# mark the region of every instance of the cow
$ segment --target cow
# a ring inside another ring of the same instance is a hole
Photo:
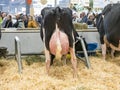
[[[120,51],[120,4],[118,3],[114,4],[109,4],[103,9],[102,13],[97,16],[96,19],[96,26],[100,35],[100,39],[102,46],[102,54],[104,59],[106,59],[106,46],[108,46],[112,49],[112,57],[114,57],[114,56],[113,52],[114,54],[115,50]]]
[[[40,35],[43,41],[45,49],[46,64],[46,68],[47,74],[49,74],[50,62],[52,65],[53,61],[53,58],[60,59],[61,59],[62,56],[67,54],[69,51],[71,56],[71,61],[73,68],[73,77],[77,77],[77,62],[75,52],[75,41],[77,40],[76,37],[79,36],[77,32],[75,31],[72,21],[72,10],[68,8],[52,7],[46,7],[48,8],[43,8],[41,12],[42,18],[42,22],[41,26]],[[76,46],[76,50],[79,45],[80,45],[80,42],[76,44],[77,47]],[[52,64],[51,62],[52,59]]]
[[[87,43],[84,37],[80,36],[79,35],[73,26],[72,25],[73,31],[75,42],[75,52],[77,55],[77,51],[83,51],[83,49],[81,43],[77,38],[78,37],[82,37],[86,48],[87,50]],[[44,7],[46,8],[42,9],[41,13],[42,17],[41,32],[40,34],[42,35],[40,35],[43,41],[43,29],[42,31],[43,27],[44,18],[46,15],[47,14],[50,12],[52,11],[50,10],[54,10],[54,7]],[[50,65],[54,64],[53,63],[53,61],[55,57],[56,56],[50,53],[51,54],[50,57],[51,55],[51,60]],[[68,13],[71,15],[72,18],[72,11],[71,10],[67,8]]]

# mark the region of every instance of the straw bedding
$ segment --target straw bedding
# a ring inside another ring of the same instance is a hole
[[[22,74],[19,74],[18,71],[18,67],[16,61],[13,59],[0,59],[0,90],[120,90],[120,57],[118,56],[113,60],[109,58],[108,57],[107,61],[102,60],[101,57],[91,57],[89,58],[91,63],[91,69],[88,69],[82,61],[78,60],[78,77],[77,79],[73,79],[72,76],[72,67],[70,62],[68,61],[67,65],[56,64],[57,61],[55,61],[55,63],[50,69],[50,74],[48,77],[45,73],[45,63],[40,61],[41,62],[37,62],[30,64],[32,65],[28,65],[24,59],[22,60],[23,62],[23,70]]]

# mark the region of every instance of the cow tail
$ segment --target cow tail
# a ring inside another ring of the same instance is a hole
[[[59,38],[56,43],[57,43],[56,51],[56,55],[55,58],[59,60],[60,58],[61,60],[62,54],[61,53],[62,49],[61,44]]]
[[[57,46],[56,49],[56,54],[55,58],[59,60],[60,58],[61,60],[62,55],[62,53],[61,55],[62,49],[60,39],[60,32],[57,25],[56,24],[56,27],[57,37],[58,35],[56,45]]]

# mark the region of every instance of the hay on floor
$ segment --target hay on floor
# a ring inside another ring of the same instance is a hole
[[[10,60],[0,59],[0,90],[41,90],[119,90],[120,88],[120,57],[117,57],[113,60],[109,58],[107,61],[102,60],[101,57],[90,57],[90,60],[92,68],[88,70],[84,63],[79,60],[78,61],[78,79],[74,80],[72,77],[72,67],[70,62],[66,65],[58,65],[54,64],[50,69],[50,74],[48,77],[45,73],[45,63],[40,61],[38,62],[33,63],[30,65],[27,64],[25,60],[23,60],[23,73],[21,74],[18,73],[18,68],[17,64],[15,60]]]

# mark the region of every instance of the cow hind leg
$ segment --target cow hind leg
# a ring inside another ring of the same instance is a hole
[[[116,50],[111,49],[111,53],[112,59],[116,56],[114,56],[115,51]]]
[[[73,77],[76,78],[77,78],[77,62],[75,52],[76,51],[72,48],[70,48],[71,61],[73,68]]]
[[[53,65],[53,61],[55,57],[56,56],[51,54],[51,60],[50,65]]]
[[[67,65],[67,57],[66,56],[68,55],[64,55],[62,56],[63,64],[63,65]]]
[[[104,61],[106,58],[106,44],[104,44],[106,43],[102,44],[101,49],[102,47],[102,54]]]
[[[46,63],[46,70],[47,74],[49,74],[50,66],[51,59],[50,58],[50,52],[46,49],[45,48],[45,53],[46,61],[45,59]]]

